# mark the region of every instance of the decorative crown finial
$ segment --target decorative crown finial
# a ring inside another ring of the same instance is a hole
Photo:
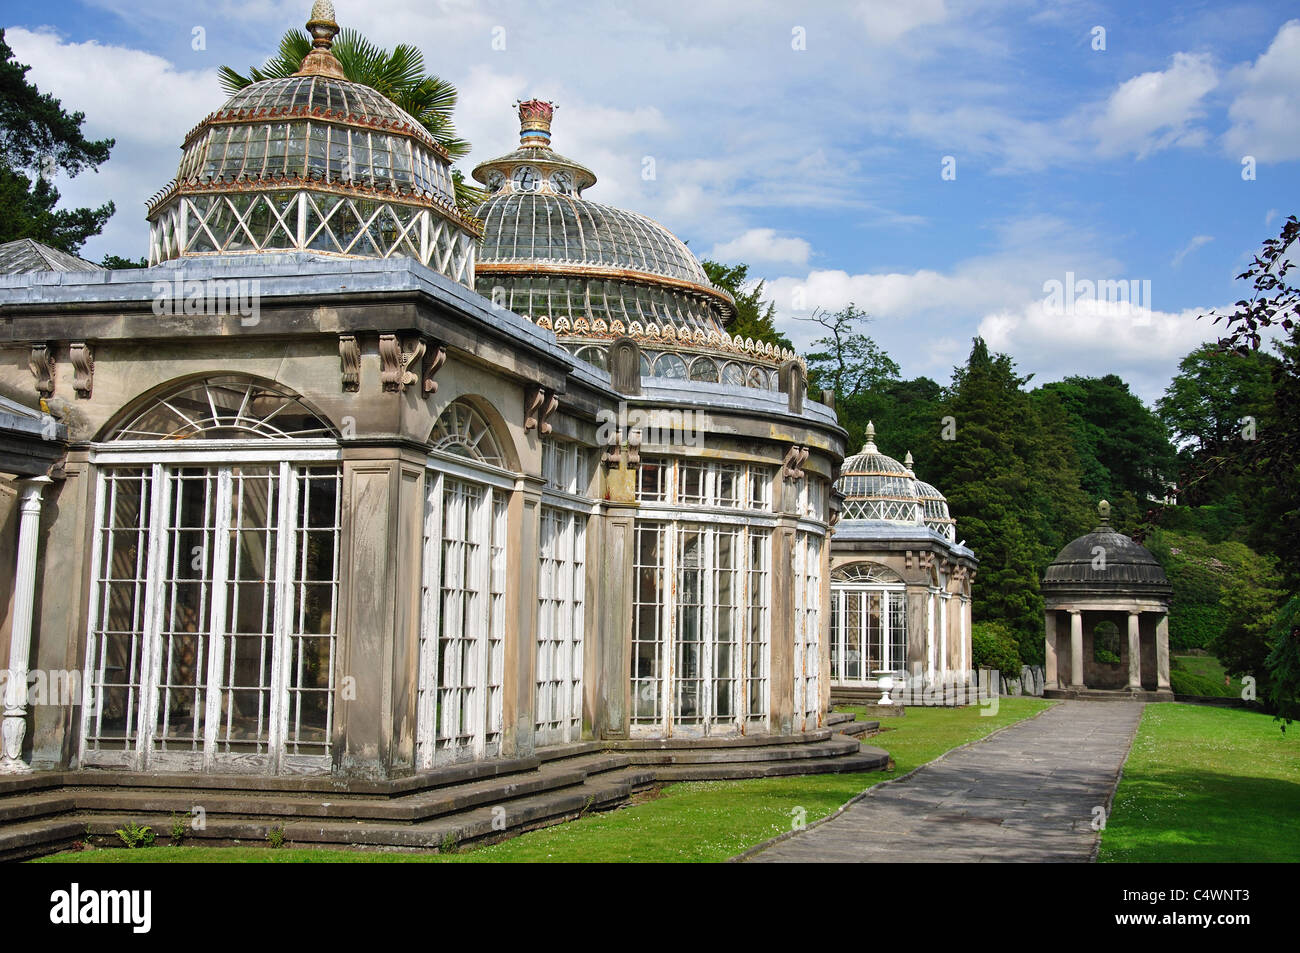
[[[331,0],[315,0],[305,27],[312,38],[313,48],[302,61],[297,76],[312,75],[321,75],[341,79],[346,79],[340,63],[331,51],[333,39],[341,31],[335,19],[336,14]]]
[[[551,135],[550,130],[555,106],[552,102],[536,99],[516,101],[521,124],[520,131],[520,147],[550,148]]]

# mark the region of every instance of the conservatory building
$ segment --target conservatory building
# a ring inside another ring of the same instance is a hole
[[[933,692],[935,686],[964,684],[971,665],[971,587],[978,563],[972,551],[959,541],[943,494],[914,475],[910,452],[902,463],[878,451],[874,423],[868,423],[866,446],[844,461],[834,487],[839,510],[831,545],[829,663],[833,698],[838,701],[873,701],[912,697],[916,689]],[[901,689],[900,696],[887,696],[891,684]]]
[[[596,175],[550,149],[551,104],[519,103],[520,148],[474,170],[490,191],[475,217],[457,212],[447,158],[416,121],[372,91],[345,80],[330,50],[336,29],[329,4],[318,2],[309,27],[317,44],[294,77],[253,82],[186,136],[177,177],[152,204],[149,269],[0,275],[0,393],[58,437],[41,471],[0,467],[15,489],[0,496],[1,553],[27,552],[0,627],[0,652],[22,673],[61,673],[78,688],[61,698],[5,698],[4,768],[331,776],[339,784],[377,782],[579,745],[643,750],[668,746],[826,743],[831,683],[868,684],[878,668],[961,665],[968,625],[935,620],[940,605],[967,606],[971,554],[919,521],[920,503],[894,520],[845,519],[829,546],[831,485],[846,438],[830,407],[806,399],[806,370],[797,356],[725,334],[732,304],[682,242],[653,220],[584,199]],[[807,770],[821,770],[838,749],[808,756]]]

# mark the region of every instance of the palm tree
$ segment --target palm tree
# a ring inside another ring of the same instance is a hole
[[[330,50],[339,62],[348,80],[374,89],[416,119],[447,152],[454,159],[462,158],[470,152],[470,143],[456,136],[451,117],[459,94],[453,85],[432,74],[426,74],[423,54],[413,45],[399,44],[390,51],[378,47],[354,29],[343,29],[334,40]],[[312,49],[312,38],[304,31],[291,29],[282,36],[278,52],[258,68],[252,66],[244,76],[227,66],[219,67],[220,83],[225,93],[232,94],[258,81],[287,77],[299,71],[303,60]],[[463,211],[470,212],[484,199],[484,192],[468,184],[459,170],[453,170],[457,204]]]

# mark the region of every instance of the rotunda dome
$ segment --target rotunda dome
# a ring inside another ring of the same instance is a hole
[[[1172,591],[1167,575],[1152,553],[1139,543],[1109,526],[1110,504],[1103,500],[1099,506],[1101,524],[1090,533],[1077,538],[1065,546],[1047,568],[1042,581],[1042,590],[1045,595],[1060,591],[1085,592],[1102,595],[1114,592],[1146,592],[1167,597]]]

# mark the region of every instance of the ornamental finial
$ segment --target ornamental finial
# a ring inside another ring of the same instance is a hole
[[[905,455],[904,466],[909,473],[913,471],[913,457],[909,450]]]
[[[550,148],[551,135],[550,130],[555,106],[552,102],[535,99],[516,102],[521,125],[520,130],[520,147]]]
[[[873,421],[869,421],[865,431],[865,442],[862,453],[873,453],[877,452],[877,448],[875,444],[875,430]]]
[[[306,25],[307,31],[312,38],[313,48],[304,58],[295,76],[320,75],[341,79],[346,79],[341,65],[331,50],[334,37],[341,31],[335,19],[336,14],[331,0],[315,0]]]
[[[1102,525],[1109,525],[1111,512],[1111,504],[1103,498],[1098,505],[1098,511]]]

